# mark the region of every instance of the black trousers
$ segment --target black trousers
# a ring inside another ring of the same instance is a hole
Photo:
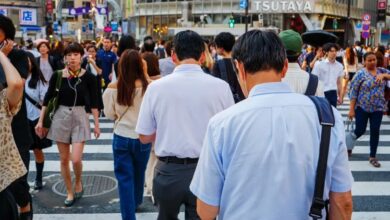
[[[28,172],[26,174],[15,181],[9,186],[10,191],[14,197],[16,202],[19,206],[20,207],[24,207],[29,203],[31,199],[29,191],[30,188],[27,180]],[[29,150],[29,146],[25,146],[27,147],[22,147],[18,148],[20,154],[24,164],[26,167],[29,171],[30,154]]]
[[[18,215],[18,211],[15,200],[12,194],[9,189],[10,188],[6,188],[6,189],[0,192],[0,219],[9,220],[17,220],[19,219]]]
[[[329,102],[330,104],[336,108],[337,106],[337,90],[332,90],[324,92],[325,97]]]
[[[177,220],[181,205],[185,204],[185,220],[196,220],[200,219],[197,214],[196,209],[196,197],[192,193],[189,188],[192,179],[196,168],[197,163],[189,164],[182,164],[166,163],[158,160],[155,169],[153,184],[153,192],[154,198],[158,205],[159,211],[158,220]]]

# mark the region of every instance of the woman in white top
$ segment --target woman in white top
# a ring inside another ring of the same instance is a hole
[[[109,84],[103,95],[104,109],[105,116],[115,121],[113,143],[114,165],[114,170],[118,183],[122,219],[135,219],[135,209],[142,203],[144,187],[145,171],[151,148],[151,144],[142,144],[139,139],[138,135],[135,131],[142,99],[148,85],[148,81],[144,71],[144,65],[140,54],[135,50],[125,50],[120,57],[118,68],[118,81]]]
[[[345,55],[343,59],[345,75],[345,82],[343,88],[342,94],[343,100],[349,83],[351,81],[358,69],[358,58],[354,51],[355,50],[351,47],[348,47],[346,50]]]
[[[55,70],[56,71],[58,69],[56,65],[53,57],[49,55],[50,49],[50,45],[48,42],[44,41],[37,45],[37,48],[38,50],[41,55],[37,60],[38,67],[39,67],[46,81],[49,82]]]
[[[32,146],[30,146],[30,150],[33,150],[35,158],[36,166],[36,177],[34,187],[34,189],[42,189],[42,176],[44,164],[44,155],[42,149],[51,146],[51,141],[45,138],[42,139],[37,136],[35,132],[35,127],[39,119],[43,101],[48,88],[48,83],[45,79],[35,59],[33,54],[27,53],[29,64],[29,74],[25,84],[25,93],[27,113],[27,117],[29,121],[29,125],[33,136],[34,142]]]

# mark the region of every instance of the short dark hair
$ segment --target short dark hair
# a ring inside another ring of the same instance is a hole
[[[4,34],[5,34],[5,38],[8,39],[14,40],[16,31],[15,27],[11,19],[1,14],[0,15],[0,29],[3,30]]]
[[[87,51],[92,48],[97,52],[97,47],[93,45],[90,45],[86,47],[86,51]]]
[[[286,53],[285,48],[282,42],[276,33],[269,31],[251,30],[246,33],[239,38],[233,48],[233,58],[243,63],[245,69],[249,74],[253,74],[259,71],[275,70],[279,73],[283,70],[286,58]]]
[[[143,52],[154,52],[155,46],[155,41],[154,43],[153,39],[149,39],[149,38],[145,40],[143,46]]]
[[[131,35],[125,35],[124,37],[123,35],[119,41],[118,49],[117,54],[120,57],[123,52],[127,49],[136,49],[136,45],[135,40]]]
[[[180,61],[186,59],[194,59],[198,61],[205,50],[205,47],[204,42],[202,38],[199,34],[195,32],[190,30],[185,30],[187,31],[182,31],[176,34],[173,41],[174,49],[175,53]]]
[[[84,55],[84,51],[83,47],[78,43],[74,42],[72,43],[70,43],[64,51],[64,54],[65,56],[70,53],[80,53],[81,57],[82,56]]]
[[[327,43],[323,45],[323,49],[325,52],[329,52],[332,48],[336,49],[338,51],[340,48],[338,44],[334,43]]]
[[[297,54],[296,52],[290,50],[286,50],[286,52],[287,58],[289,63],[293,63],[297,62],[300,55],[301,54]]]
[[[152,40],[153,42],[153,38],[149,35],[147,37],[146,35],[143,39],[144,42],[148,40]]]
[[[363,60],[366,60],[368,56],[373,55],[376,57],[376,54],[375,53],[371,51],[372,52],[366,52],[363,56]]]
[[[216,36],[214,41],[217,47],[222,48],[227,52],[233,51],[232,50],[232,49],[235,43],[235,36],[228,32],[221,32]]]
[[[42,45],[46,45],[47,49],[48,47],[49,52],[51,48],[49,42],[45,41],[40,42],[37,46],[37,50],[39,51],[39,50]]]
[[[111,41],[112,42],[113,41],[111,37],[109,36],[105,36],[103,39],[103,40],[107,40],[106,39]]]

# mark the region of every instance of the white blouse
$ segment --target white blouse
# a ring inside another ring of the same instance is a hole
[[[126,137],[127,138],[138,139],[139,135],[135,132],[135,128],[137,123],[141,104],[143,99],[142,88],[136,88],[135,94],[132,106],[128,108],[127,106],[119,105],[117,102],[117,89],[111,88],[107,88],[103,94],[104,112],[107,118],[115,121],[116,126],[114,130],[114,133],[120,136]],[[118,123],[118,119],[123,115],[123,116]]]
[[[26,81],[25,86],[25,93],[29,95],[32,99],[39,103],[43,103],[44,98],[49,86],[48,83],[43,83],[43,82],[39,80],[35,89],[29,87],[28,85],[31,79],[31,75],[29,75]],[[39,118],[40,114],[40,109],[34,105],[26,98],[26,100],[27,116],[29,120],[33,121]]]

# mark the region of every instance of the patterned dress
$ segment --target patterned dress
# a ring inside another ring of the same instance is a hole
[[[20,156],[19,152],[13,138],[11,126],[12,118],[19,110],[22,102],[20,102],[16,108],[11,111],[9,108],[6,93],[6,89],[0,91],[0,192],[2,191],[14,181],[25,174],[27,171]]]

